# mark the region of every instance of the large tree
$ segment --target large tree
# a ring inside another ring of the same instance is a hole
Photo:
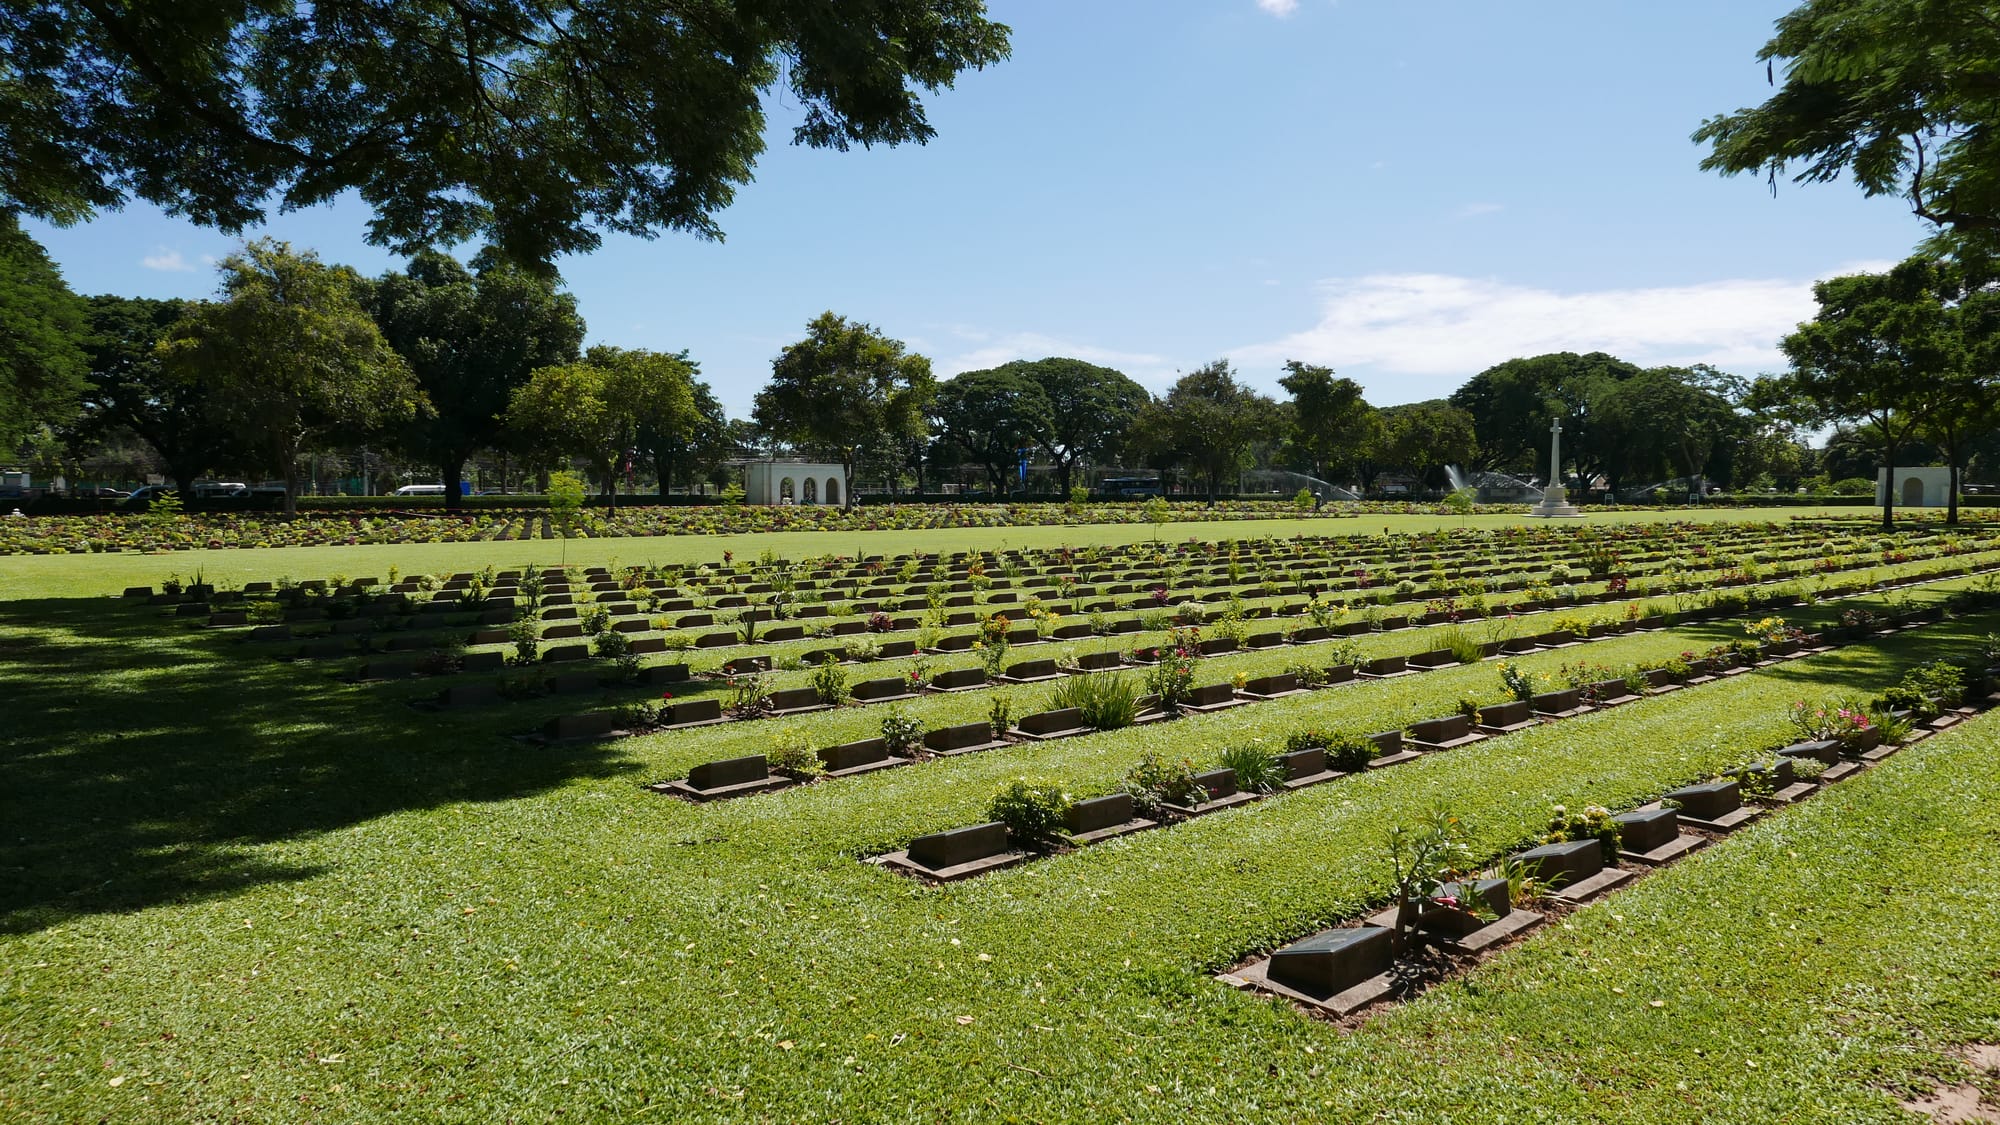
[[[1871,425],[1888,479],[1883,510],[1883,528],[1894,528],[1896,450],[1917,434],[1939,404],[1941,386],[1965,360],[1962,336],[1948,303],[1959,296],[1957,273],[1951,265],[1920,257],[1902,262],[1886,274],[1859,274],[1830,279],[1814,285],[1819,314],[1783,340],[1781,346],[1793,366],[1787,379],[1796,398],[1816,409],[1822,421],[1843,421]]]
[[[691,381],[690,411],[649,419],[640,428],[637,445],[650,456],[663,496],[677,483],[690,485],[715,479],[724,462],[737,454],[731,423],[721,402],[706,383],[696,378]],[[683,353],[680,357],[689,365],[691,376],[699,367]]]
[[[594,249],[603,230],[647,236],[674,229],[719,237],[713,213],[729,203],[764,146],[766,97],[779,85],[799,118],[793,141],[830,149],[926,141],[934,134],[917,91],[947,88],[961,72],[1006,58],[1009,29],[986,18],[981,0],[886,0],[840,5],[773,0],[689,4],[650,0],[274,0],[253,4],[0,0],[0,204],[66,224],[136,196],[203,224],[234,232],[264,219],[270,206],[296,211],[353,191],[376,210],[370,240],[402,250],[479,236],[523,264]]]
[[[324,265],[313,252],[294,253],[286,243],[259,239],[220,263],[222,300],[196,306],[174,326],[159,348],[170,377],[184,385],[205,387],[215,410],[245,439],[261,468],[279,473],[286,482],[285,511],[295,513],[300,455],[315,443],[403,423],[427,408],[407,365],[383,337],[359,298],[365,283],[349,268]]]
[[[1151,398],[1145,388],[1119,371],[1073,358],[1050,357],[1035,361],[1017,361],[1001,367],[1022,374],[1040,387],[1049,409],[1050,422],[1040,443],[1056,471],[1060,492],[1068,494],[1077,468],[1113,456],[1123,445],[1133,421]]]
[[[1374,407],[1365,401],[1363,388],[1351,379],[1336,377],[1332,368],[1290,360],[1284,364],[1288,373],[1278,381],[1291,395],[1293,409],[1288,444],[1297,463],[1303,464],[1315,478],[1329,481],[1335,472],[1356,467],[1380,439],[1382,425]]]
[[[758,425],[780,441],[821,450],[842,464],[844,506],[854,507],[853,473],[860,451],[869,448],[901,448],[902,441],[925,432],[925,412],[937,389],[928,360],[864,323],[850,321],[829,311],[809,322],[807,338],[786,347],[773,364],[772,380],[754,397],[753,415]]]
[[[0,449],[11,449],[15,443],[44,424],[61,425],[74,415],[85,384],[87,366],[83,343],[86,332],[84,303],[72,293],[40,245],[18,226],[17,218],[0,195]],[[5,91],[5,62],[0,60],[0,91]],[[0,127],[0,153],[8,144],[4,127]]]
[[[1711,148],[1701,167],[1726,174],[1763,171],[1775,191],[1778,176],[1790,172],[1794,182],[1829,182],[1850,176],[1867,195],[1904,197],[1915,214],[1937,225],[1939,247],[1990,252],[2000,248],[2000,80],[1996,80],[1995,60],[2000,57],[2000,24],[1990,3],[1954,0],[1809,0],[1778,20],[1775,36],[1758,53],[1777,92],[1763,104],[1706,120],[1693,137]]]
[[[995,493],[1010,492],[1009,478],[1027,450],[1048,443],[1053,421],[1049,404],[1039,384],[1009,366],[995,369],[965,372],[940,384],[930,410],[941,438],[959,447],[984,469]]]
[[[1564,352],[1509,360],[1479,373],[1450,396],[1450,403],[1472,415],[1482,461],[1488,467],[1527,475],[1546,467],[1548,481],[1561,478],[1560,466],[1549,467],[1544,463],[1553,419],[1563,420],[1562,450],[1580,472],[1589,473],[1617,449],[1594,432],[1591,424],[1592,404],[1616,383],[1639,373],[1640,367],[1604,353],[1577,354]]]
[[[575,360],[585,330],[573,296],[558,291],[552,278],[523,271],[485,254],[475,262],[477,274],[443,253],[425,252],[414,257],[406,272],[387,274],[372,287],[371,309],[384,336],[408,363],[434,411],[416,421],[406,443],[411,453],[440,472],[448,510],[460,507],[464,464],[479,450],[499,441],[510,396],[536,369]]]
[[[1713,458],[1725,443],[1742,439],[1748,431],[1747,419],[1735,411],[1730,392],[1738,386],[1733,377],[1707,366],[1650,368],[1613,385],[1599,399],[1596,410],[1604,427],[1613,433],[1624,452],[1621,465],[1633,469],[1664,467],[1674,470],[1667,475],[1685,475],[1698,495]],[[1619,481],[1611,481],[1614,492]]]
[[[1224,482],[1249,465],[1254,444],[1277,437],[1282,431],[1284,416],[1274,401],[1239,382],[1227,360],[1218,360],[1179,378],[1164,397],[1147,408],[1147,418],[1140,424],[1162,451],[1182,459],[1203,482],[1209,503],[1213,504]]]
[[[102,295],[88,300],[89,389],[86,394],[86,434],[102,440],[122,428],[139,437],[157,453],[179,490],[189,495],[197,477],[239,457],[242,441],[220,403],[221,395],[208,381],[191,382],[169,377],[157,346],[192,306],[184,301]]]
[[[1429,401],[1386,407],[1381,410],[1382,436],[1381,461],[1408,469],[1428,488],[1442,488],[1447,482],[1446,465],[1471,463],[1478,455],[1475,420],[1465,411],[1444,400]]]
[[[506,419],[507,427],[534,458],[546,467],[570,456],[587,461],[605,497],[615,499],[618,474],[639,451],[643,435],[650,432],[684,434],[697,425],[694,365],[683,355],[598,346],[588,349],[582,361],[539,369],[513,393]]]

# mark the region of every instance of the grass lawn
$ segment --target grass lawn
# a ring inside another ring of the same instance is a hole
[[[977,528],[935,532],[779,532],[758,534],[500,542],[195,550],[156,555],[133,553],[0,557],[0,599],[112,595],[131,585],[157,585],[172,572],[187,577],[199,569],[211,583],[320,577],[333,573],[382,576],[392,564],[407,574],[476,570],[484,566],[658,564],[716,561],[728,550],[747,560],[768,549],[783,557],[834,554],[853,556],[1007,548],[1043,548],[1082,543],[1123,544],[1155,538],[1151,525],[1110,524],[1070,527]],[[1171,541],[1196,536],[1206,540],[1304,535],[1404,533],[1462,526],[1479,529],[1548,524],[1516,514],[1459,517],[1410,515],[1168,524],[1159,534]],[[1800,515],[1866,519],[1867,509],[1668,508],[1591,514],[1585,522],[1781,522]]]
[[[1386,892],[1382,833],[1447,800],[1493,854],[1531,838],[1552,802],[1631,805],[1788,740],[1784,706],[1795,698],[1878,692],[1911,665],[1962,649],[2000,619],[1951,622],[1424,759],[934,891],[857,862],[917,833],[974,821],[998,782],[1028,771],[1096,792],[1156,742],[1201,761],[1234,742],[1314,722],[1387,726],[1493,685],[1490,665],[1367,684],[1145,729],[996,751],[712,806],[683,805],[641,789],[747,737],[724,728],[596,744],[533,746],[509,738],[520,717],[437,715],[103,600],[42,597],[0,603],[0,695],[12,720],[0,726],[0,1121],[1088,1120],[1227,1121],[1898,1121],[1894,1092],[1952,1072],[1949,1046],[2000,1039],[2000,900],[1989,872],[2000,847],[2000,715],[1935,738],[1534,938],[1476,973],[1348,1033],[1209,979],[1215,969],[1359,912]],[[1530,660],[1632,661],[1706,633],[1621,638]],[[155,581],[165,560],[94,556],[68,563],[149,565],[141,576],[79,579],[79,589]],[[487,560],[457,546],[434,569],[519,561],[518,547]],[[377,549],[313,549],[349,560]]]

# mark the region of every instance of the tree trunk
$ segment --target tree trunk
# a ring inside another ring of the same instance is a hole
[[[1952,440],[1944,443],[1948,470],[1947,525],[1956,525],[1959,521],[1959,488],[1961,476],[1961,459],[1958,440]]]
[[[446,454],[445,462],[440,466],[444,489],[444,507],[447,512],[459,512],[463,507],[461,478],[468,455],[455,450]]]
[[[855,506],[853,483],[855,457],[851,448],[842,450],[843,488],[843,496],[842,505],[843,511],[852,511]]]
[[[169,459],[167,466],[174,481],[174,486],[182,495],[184,501],[192,498],[193,483],[201,473],[194,466],[196,462]]]
[[[1072,471],[1071,462],[1067,459],[1054,456],[1053,460],[1056,470],[1062,499],[1067,500],[1071,489]]]
[[[1883,492],[1883,514],[1882,529],[1886,532],[1893,532],[1894,525],[1893,520],[1896,495],[1893,467],[1896,443],[1888,440],[1884,453]]]

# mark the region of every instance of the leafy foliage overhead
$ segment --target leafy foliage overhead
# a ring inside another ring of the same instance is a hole
[[[1712,148],[1701,167],[1726,174],[1763,171],[1775,187],[1779,175],[1790,171],[1795,182],[1830,182],[1850,175],[1868,196],[1902,195],[1916,215],[1940,226],[1939,242],[1947,247],[2000,250],[2000,24],[1990,3],[1955,0],[1809,0],[1777,21],[1777,33],[1760,51],[1778,91],[1761,105],[1709,119],[1693,136]]]
[[[85,328],[84,303],[71,292],[41,246],[19,226],[15,216],[0,207],[0,447],[10,446],[38,423],[60,423],[75,413],[77,400],[85,385],[86,358],[80,344]],[[5,147],[5,134],[0,132],[0,149]],[[4,79],[4,62],[0,60],[0,79]]]
[[[986,18],[981,0],[886,0],[838,5],[777,0],[677,3],[654,0],[273,0],[249,5],[183,0],[134,5],[78,0],[0,0],[0,204],[65,224],[138,196],[200,223],[233,232],[264,220],[271,205],[294,211],[354,190],[376,210],[370,239],[401,251],[481,236],[524,265],[595,248],[603,230],[646,236],[673,229],[718,238],[713,212],[727,206],[763,148],[765,93],[781,85],[799,113],[794,142],[825,148],[926,141],[934,134],[917,91],[947,88],[961,72],[1006,58],[1009,29]]]

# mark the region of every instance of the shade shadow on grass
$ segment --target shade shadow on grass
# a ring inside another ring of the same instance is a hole
[[[270,845],[404,810],[453,802],[506,800],[549,789],[576,778],[613,776],[637,768],[610,743],[531,746],[503,737],[491,723],[419,712],[359,687],[328,682],[322,673],[271,661],[221,638],[157,617],[155,610],[93,599],[0,602],[0,856],[0,932],[31,932],[78,917],[224,895],[258,883],[308,878],[323,869],[264,854]]]

